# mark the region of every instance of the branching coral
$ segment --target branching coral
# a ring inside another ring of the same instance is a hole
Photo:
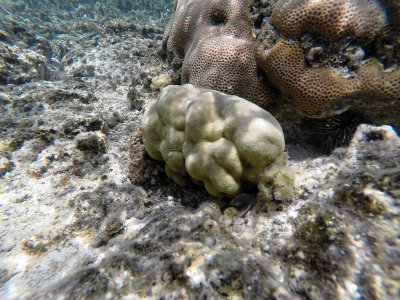
[[[387,36],[388,21],[383,6],[377,1],[358,0],[354,1],[340,0],[317,1],[313,0],[281,0],[276,3],[271,16],[271,23],[281,35],[280,40],[274,45],[259,46],[257,52],[257,62],[267,75],[270,81],[292,100],[295,108],[308,116],[320,118],[342,112],[352,106],[363,106],[369,97],[377,97],[375,106],[379,106],[383,102],[389,102],[400,98],[400,68],[388,70],[384,70],[383,66],[377,59],[373,58],[363,61],[361,56],[359,63],[346,66],[333,67],[328,63],[318,67],[309,65],[307,57],[302,45],[302,36],[310,35],[327,40],[332,44],[336,43],[350,36],[352,40],[383,38]],[[321,47],[310,49],[317,50],[320,55],[325,50]],[[260,39],[260,45],[265,44]]]
[[[398,99],[400,96],[400,68],[393,71],[385,72],[381,64],[376,59],[371,59],[367,61],[359,67],[352,77],[348,78],[341,76],[335,69],[327,67],[314,68],[306,65],[305,55],[299,43],[280,40],[273,48],[265,50],[261,46],[257,53],[257,58],[260,65],[268,75],[270,81],[291,98],[297,109],[309,116],[320,117],[330,114],[342,111],[348,107],[351,103],[352,98],[360,98],[364,95],[373,95],[381,97],[385,99]]]

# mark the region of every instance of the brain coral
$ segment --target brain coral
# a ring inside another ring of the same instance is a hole
[[[271,100],[271,93],[260,78],[254,55],[254,39],[250,20],[249,1],[237,0],[177,0],[174,12],[164,34],[163,47],[171,60],[183,59],[182,74],[181,81],[214,89],[230,94],[234,94],[250,100],[261,106],[268,104]]]
[[[164,89],[157,100],[146,107],[142,122],[143,142],[147,152],[153,159],[166,161],[166,174],[180,185],[185,185],[190,178],[197,183],[203,183],[209,193],[219,197],[223,196],[232,197],[238,194],[248,187],[256,185],[260,173],[268,166],[281,164],[283,157],[283,152],[285,146],[283,132],[278,122],[266,111],[252,103],[236,96],[231,96],[212,90],[200,88],[187,84],[182,86],[169,86]]]

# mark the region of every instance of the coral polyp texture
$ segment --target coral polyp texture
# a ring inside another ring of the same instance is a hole
[[[317,67],[311,66],[307,60],[305,51],[302,47],[301,38],[305,35],[313,35],[328,40],[332,43],[336,42],[349,36],[353,39],[368,39],[372,41],[375,37],[384,38],[388,24],[385,12],[380,2],[363,0],[350,1],[344,0],[328,0],[324,1],[306,0],[281,0],[276,3],[271,16],[271,24],[287,39],[282,38],[272,47],[259,47],[257,53],[257,61],[266,73],[271,82],[285,94],[291,98],[296,108],[307,115],[313,117],[322,117],[343,111],[356,102],[361,102],[370,95],[377,96],[385,100],[389,99],[395,100],[400,98],[400,68],[392,70],[385,70],[380,62],[373,58],[360,62],[350,71],[347,65],[345,71],[340,72],[330,63]],[[324,49],[320,47],[314,47],[308,51],[309,61],[314,56],[311,52],[323,54]]]
[[[387,23],[385,11],[378,1],[364,0],[284,0],[280,0],[275,6],[271,18],[271,24],[275,26],[281,34],[291,38],[299,38],[303,33],[308,33],[320,36],[330,40],[335,40],[346,35],[351,35],[358,38],[372,38],[383,31]]]
[[[365,113],[371,122],[400,125],[398,102],[400,98],[400,30],[399,26],[400,8],[398,1],[386,0],[276,0],[263,1],[253,0],[207,0],[203,1],[189,0],[177,0],[163,39],[162,50],[175,70],[180,71],[182,84],[189,83],[210,88],[247,99],[277,114],[278,119],[286,126],[281,116],[286,116],[288,110],[300,112],[299,117],[325,118],[340,113],[349,109]]]
[[[306,50],[302,48],[302,36],[311,35],[328,40],[331,44],[340,43],[341,39],[349,38],[353,41],[366,39],[372,42],[375,38],[386,39],[388,22],[384,8],[380,2],[363,0],[349,1],[342,0],[336,1],[291,0],[277,2],[271,16],[271,22],[283,37],[271,48],[260,47],[257,53],[258,62],[267,74],[269,79],[285,94],[291,98],[296,108],[308,116],[315,117],[323,117],[342,112],[352,106],[365,108],[370,96],[376,97],[374,106],[384,106],[400,98],[400,69],[385,70],[382,64],[375,58],[364,60],[364,50],[361,50],[362,56],[360,62],[354,65],[349,64],[333,65],[334,57],[320,67],[311,66],[309,62],[312,51],[321,51],[320,56],[324,55],[324,47],[315,47],[308,50],[308,60]],[[338,56],[342,60],[349,59]]]
[[[397,68],[395,71],[385,72],[381,63],[380,63],[375,59],[370,59],[359,70],[360,76],[363,80],[363,89],[370,92],[383,97],[389,97],[395,99],[400,99],[400,68]]]
[[[357,73],[350,77],[345,77],[340,74],[334,69],[327,66],[316,68],[307,65],[303,51],[299,43],[280,40],[275,46],[267,50],[260,48],[258,55],[258,60],[261,66],[269,76],[271,82],[286,94],[291,97],[296,108],[307,115],[316,117],[325,116],[334,110],[338,111],[343,110],[352,98],[362,97],[371,94],[385,98],[389,98],[396,99],[400,97],[400,68],[393,71],[385,72],[381,64],[375,59],[370,59],[358,68]]]
[[[272,48],[265,51],[260,51],[259,60],[260,64],[267,73],[273,84],[293,98],[293,102],[298,109],[309,115],[319,115],[321,111],[334,101],[343,97],[349,96],[360,89],[361,81],[357,78],[342,78],[337,72],[330,68],[326,67],[315,69],[311,67],[307,67],[302,49],[297,43],[291,43],[282,40]]]
[[[129,172],[129,178],[132,183],[135,184],[145,185],[147,183],[154,185],[160,182],[156,180],[160,178],[159,174],[164,173],[163,167],[160,162],[153,160],[147,156],[143,142],[142,134],[140,128],[137,128],[136,134],[132,138],[131,145],[130,143],[129,150],[130,158],[131,160],[128,168]]]
[[[230,96],[223,93],[186,84],[182,86],[169,86],[164,89],[157,100],[151,103],[146,107],[142,122],[143,142],[147,152],[153,159],[166,161],[166,174],[180,185],[185,185],[191,180],[198,184],[202,183],[210,194],[219,197],[232,197],[257,184],[259,175],[268,166],[276,165],[281,166],[284,160],[283,152],[285,147],[284,137],[281,127],[272,115],[258,106],[244,99],[234,96]]]
[[[260,77],[254,55],[254,38],[252,32],[249,7],[249,1],[237,0],[206,0],[202,1],[194,0],[178,0],[173,14],[164,34],[163,47],[173,65],[176,61],[183,60],[181,84],[189,83],[206,87],[230,94],[238,95],[254,102],[261,106],[268,104],[272,99],[271,93]]]

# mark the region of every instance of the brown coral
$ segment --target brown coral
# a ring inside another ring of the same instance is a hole
[[[385,11],[377,1],[363,0],[326,0],[322,1],[318,0],[279,0],[276,5],[271,16],[271,24],[275,26],[279,32],[288,37],[293,38],[299,38],[302,34],[307,33],[325,37],[330,40],[336,40],[343,36],[350,35],[359,38],[367,38],[371,39],[377,34],[382,32],[387,23]]]
[[[400,8],[398,1],[390,0],[275,0],[261,2],[245,0],[177,0],[174,12],[166,29],[163,41],[163,48],[173,66],[182,65],[181,82],[194,84],[241,96],[261,106],[268,106],[273,103],[278,103],[284,117],[289,105],[310,117],[320,118],[342,112],[351,107],[357,110],[368,108],[371,120],[393,120],[390,110],[382,119],[382,107],[391,107],[398,111],[396,102],[400,97],[400,70],[395,68],[399,63],[399,38],[398,19]],[[256,17],[257,23],[263,24],[257,37],[257,41],[264,46],[256,45],[250,13],[252,5],[269,6],[273,2],[277,2],[272,7],[271,17],[265,12]],[[279,103],[279,98],[273,99],[272,85],[278,88],[281,93],[288,96],[293,102]],[[311,40],[309,47],[304,42],[308,36]],[[379,106],[380,112],[370,108]],[[323,41],[321,45],[313,41]],[[370,59],[363,61],[365,55]],[[357,54],[351,54],[355,48]],[[317,57],[323,57],[320,63]],[[315,56],[318,63],[313,62]]]
[[[137,127],[137,131],[133,137],[130,146],[129,152],[131,161],[128,168],[129,178],[132,183],[136,185],[144,185],[149,184],[153,185],[157,183],[158,178],[163,178],[162,176],[158,177],[157,175],[164,172],[164,169],[161,163],[152,159],[147,155],[143,142],[141,129]]]
[[[363,90],[381,97],[385,98],[389,98],[396,99],[400,98],[400,67],[393,71],[384,71],[382,64],[375,59],[370,59],[359,70],[360,76],[363,80]]]
[[[305,56],[301,47],[298,43],[281,40],[271,49],[265,50],[261,47],[257,50],[257,58],[260,65],[268,75],[270,81],[291,98],[296,107],[308,116],[317,117],[322,117],[328,114],[337,113],[344,109],[350,104],[352,98],[360,98],[364,95],[374,95],[386,99],[396,99],[400,97],[400,68],[393,71],[384,71],[381,64],[376,59],[371,59],[358,68],[356,73],[350,78],[344,77],[339,74],[333,68],[327,67],[314,68],[306,64]]]
[[[249,1],[237,0],[178,0],[172,17],[166,29],[163,41],[163,46],[171,59],[183,59],[182,74],[182,84],[189,83],[203,86],[243,97],[263,106],[271,101],[271,95],[268,89],[259,77],[257,65],[255,61],[254,48],[254,38],[252,32],[249,9],[248,7]]]
[[[303,51],[298,43],[281,40],[272,48],[266,51],[260,48],[257,53],[257,57],[261,66],[268,75],[270,81],[286,94],[292,97],[294,103],[298,109],[310,116],[321,116],[323,109],[327,108],[329,104],[340,98],[352,95],[354,92],[358,91],[361,84],[359,78],[344,78],[340,76],[332,69],[327,67],[315,69],[306,65],[305,58]]]
[[[251,43],[245,40],[237,39],[228,36],[226,37],[218,37],[204,41],[203,43],[188,53],[184,62],[182,70],[182,83],[190,83],[197,85],[211,88],[229,94],[237,95],[248,99],[261,106],[265,106],[272,97],[269,91],[261,81],[257,78],[257,65],[255,61],[253,48]]]

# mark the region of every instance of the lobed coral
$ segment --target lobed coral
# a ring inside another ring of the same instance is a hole
[[[398,67],[400,60],[399,33],[398,26],[399,6],[397,1],[347,0],[280,0],[276,1],[220,0],[177,0],[173,14],[165,32],[163,43],[163,49],[175,69],[181,65],[181,82],[194,84],[215,89],[230,94],[238,95],[260,105],[276,111],[290,107],[309,117],[320,118],[337,114],[351,108],[358,112],[365,111],[371,121],[399,124],[400,120],[393,117],[399,109],[396,101],[400,98],[400,71]],[[289,99],[287,107],[282,98],[275,93],[275,87]],[[306,48],[305,41],[307,36],[314,41]],[[250,15],[258,11],[260,16]],[[386,107],[383,115],[380,107]]]
[[[293,97],[293,101],[297,108],[308,115],[320,115],[322,110],[328,106],[329,104],[342,97],[349,96],[359,89],[361,84],[359,78],[344,78],[338,75],[333,69],[326,67],[315,69],[306,65],[304,54],[299,44],[292,42],[281,40],[272,48],[265,51],[262,48],[258,53],[258,60],[261,66],[268,75],[272,83],[287,94]]]
[[[277,28],[279,32],[287,37],[298,39],[303,33],[308,33],[320,36],[330,40],[336,40],[344,36],[349,35],[359,38],[366,38],[371,39],[375,36],[383,31],[387,23],[385,11],[378,1],[362,0],[326,0],[322,1],[318,0],[279,0],[275,6],[271,16],[271,24]]]
[[[200,88],[187,84],[182,86],[169,86],[164,89],[157,100],[146,107],[142,122],[143,142],[147,152],[152,158],[166,162],[166,174],[178,184],[185,186],[190,179],[197,183],[203,183],[207,191],[211,194],[218,197],[232,197],[238,194],[248,187],[256,185],[260,173],[268,166],[282,164],[285,144],[282,130],[278,122],[267,112],[254,104],[236,96],[231,96],[212,90]]]

